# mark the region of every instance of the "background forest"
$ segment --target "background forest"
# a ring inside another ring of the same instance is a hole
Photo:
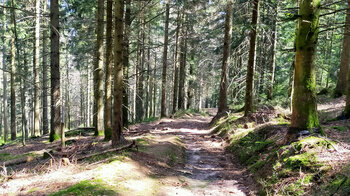
[[[50,71],[49,7],[49,2],[40,1],[2,0],[2,18],[1,26],[2,36],[1,60],[2,64],[1,84],[2,99],[1,106],[1,137],[8,136],[12,129],[12,139],[22,135],[22,130],[29,137],[47,133],[50,128],[49,118],[50,114]],[[219,94],[220,70],[222,62],[224,26],[226,2],[222,1],[178,1],[170,2],[166,67],[165,116],[173,115],[177,110],[209,108],[217,106]],[[108,23],[108,13],[101,14],[103,22],[96,32],[98,3],[94,0],[64,0],[59,3],[60,29],[60,64],[62,119],[67,129],[75,128],[81,126],[92,127],[94,115],[99,115],[99,120],[103,119],[103,112],[109,107],[105,97],[110,79],[107,66],[111,58],[105,46],[108,41],[113,23]],[[162,68],[164,59],[165,5],[164,1],[126,1],[124,48],[124,75],[124,123],[133,123],[160,116],[162,91]],[[255,105],[268,103],[285,107],[289,106],[292,85],[295,53],[294,46],[297,9],[295,1],[268,0],[260,2],[259,17],[257,29],[256,64],[254,75],[254,101]],[[345,22],[346,2],[335,2],[330,0],[322,2],[316,63],[317,81],[317,91],[323,93],[331,92],[337,84]],[[249,34],[251,26],[251,1],[234,1],[233,14],[231,50],[228,77],[228,102],[231,108],[241,108],[244,104],[245,89],[249,47]],[[96,66],[97,54],[101,62]],[[98,106],[97,113],[94,109],[95,102]],[[101,72],[95,73],[96,68]]]
[[[223,157],[206,157],[220,163],[229,151],[253,173],[257,173],[255,178],[264,194],[301,195],[310,191],[312,183],[336,182],[339,176],[341,182],[330,188],[328,193],[350,193],[340,188],[350,184],[350,177],[338,175],[350,158],[350,140],[345,134],[348,130],[346,118],[350,116],[349,66],[350,62],[350,1],[324,0],[172,0],[0,0],[0,145],[0,162],[4,163],[1,175],[5,181],[10,179],[5,166],[33,162],[15,158],[14,151],[29,153],[32,146],[47,145],[39,152],[51,169],[57,157],[67,162],[85,162],[92,157],[112,152],[105,146],[112,140],[112,147],[135,148],[142,153],[155,155],[161,148],[151,148],[156,142],[153,136],[142,138],[142,134],[156,133],[157,137],[167,131],[187,129],[192,131],[207,130],[208,117],[197,117],[209,115],[214,118],[210,124],[215,135],[202,137],[184,134],[185,138],[180,137],[178,133],[173,133],[170,144],[188,146],[190,153],[179,150],[167,151],[164,159],[169,168],[186,161],[182,153],[193,154],[191,141],[201,142],[204,138],[213,143],[217,142],[223,147],[217,154]],[[336,155],[338,163],[325,170],[327,160],[332,160]],[[317,161],[321,152],[337,152],[324,155],[322,165]],[[344,134],[333,136],[334,129]],[[328,136],[342,146],[328,140]],[[79,139],[88,135],[86,142]],[[61,148],[55,141],[61,139]],[[157,142],[170,139],[158,138]],[[268,174],[259,169],[274,172]],[[177,162],[179,156],[184,159]],[[227,144],[220,144],[225,140]]]

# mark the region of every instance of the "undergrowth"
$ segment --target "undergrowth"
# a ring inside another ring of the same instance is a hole
[[[247,167],[249,171],[253,173],[256,180],[261,186],[261,190],[260,195],[304,195],[314,192],[315,185],[324,184],[323,190],[331,191],[331,187],[348,187],[342,192],[350,193],[350,178],[345,175],[339,175],[334,178],[333,182],[326,186],[322,179],[326,178],[331,168],[327,163],[319,161],[319,156],[325,151],[333,151],[336,143],[326,138],[315,135],[302,138],[287,145],[281,145],[284,136],[288,129],[289,121],[284,118],[280,115],[274,115],[269,119],[267,123],[255,124],[253,120],[253,125],[249,125],[248,119],[242,120],[239,114],[230,114],[227,118],[219,120],[215,125],[213,133],[221,136],[228,140],[231,144],[226,149],[235,155],[243,165]],[[344,131],[343,129],[338,131]]]

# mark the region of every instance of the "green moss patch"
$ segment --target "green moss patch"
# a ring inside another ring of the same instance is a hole
[[[262,186],[264,191],[260,193],[271,195],[304,195],[310,193],[314,185],[320,182],[320,179],[325,177],[331,169],[327,163],[319,161],[319,156],[326,151],[334,151],[336,143],[326,138],[322,137],[311,136],[303,138],[288,145],[282,146],[280,144],[288,129],[289,124],[289,120],[277,114],[276,118],[271,120],[272,123],[258,127],[254,124],[250,127],[239,125],[246,125],[251,122],[242,122],[239,118],[231,121],[227,120],[217,124],[215,132],[221,136],[225,135],[225,138],[230,138],[230,144],[226,149],[236,155],[239,161],[247,167],[254,175],[256,179]]]
[[[117,195],[119,194],[115,191],[101,180],[96,180],[90,181],[92,180],[85,180],[87,181],[82,181],[79,183],[66,189],[60,191],[49,196],[61,196],[66,195],[83,196],[87,195],[91,196],[106,195]]]
[[[324,148],[328,149],[332,148],[335,143],[333,141],[319,137],[311,136],[304,138],[299,141],[295,142],[291,144],[297,151],[307,151],[308,149],[315,148]]]

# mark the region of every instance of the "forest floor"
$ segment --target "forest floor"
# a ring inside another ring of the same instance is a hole
[[[33,139],[24,147],[19,144],[6,145],[0,148],[0,161],[2,166],[0,181],[0,195],[146,195],[255,195],[257,187],[254,181],[245,168],[241,166],[233,156],[225,151],[226,143],[221,137],[213,136],[209,126],[214,110],[209,110],[209,116],[191,115],[185,115],[181,118],[173,119],[163,119],[150,123],[134,124],[125,134],[127,139],[137,141],[138,150],[125,150],[116,152],[110,150],[110,142],[104,142],[102,137],[94,137],[89,130],[78,130],[67,132],[67,148],[62,151],[59,146],[60,142],[49,143],[47,137]],[[64,161],[63,157],[67,158],[70,162]],[[49,156],[43,158],[44,154]]]
[[[63,151],[60,147],[60,142],[49,143],[47,136],[32,139],[23,147],[20,142],[0,146],[0,195],[255,195],[259,194],[280,195],[350,195],[350,135],[349,120],[337,119],[345,105],[344,97],[336,99],[320,97],[318,106],[321,125],[327,136],[323,137],[316,134],[302,137],[284,146],[282,142],[290,123],[290,112],[279,107],[263,106],[250,117],[243,117],[241,112],[231,114],[210,127],[209,123],[216,112],[213,108],[206,111],[207,115],[202,115],[185,112],[175,118],[170,118],[133,125],[125,132],[126,139],[136,141],[138,148],[131,148],[117,151],[111,148],[111,142],[105,142],[102,136],[94,137],[92,129],[86,128],[67,131],[67,146]]]

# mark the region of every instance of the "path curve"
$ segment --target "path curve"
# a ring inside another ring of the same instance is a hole
[[[185,145],[186,151],[186,164],[178,166],[175,169],[182,181],[186,184],[187,189],[185,192],[175,187],[174,187],[162,192],[166,195],[215,195],[220,196],[235,195],[239,196],[252,195],[256,195],[254,183],[251,177],[232,155],[225,152],[225,148],[226,142],[221,139],[220,137],[212,135],[209,123],[212,117],[195,116],[179,119],[163,119],[160,121],[146,125],[151,134],[160,135],[175,135],[181,138]],[[145,124],[141,125],[144,129]]]

